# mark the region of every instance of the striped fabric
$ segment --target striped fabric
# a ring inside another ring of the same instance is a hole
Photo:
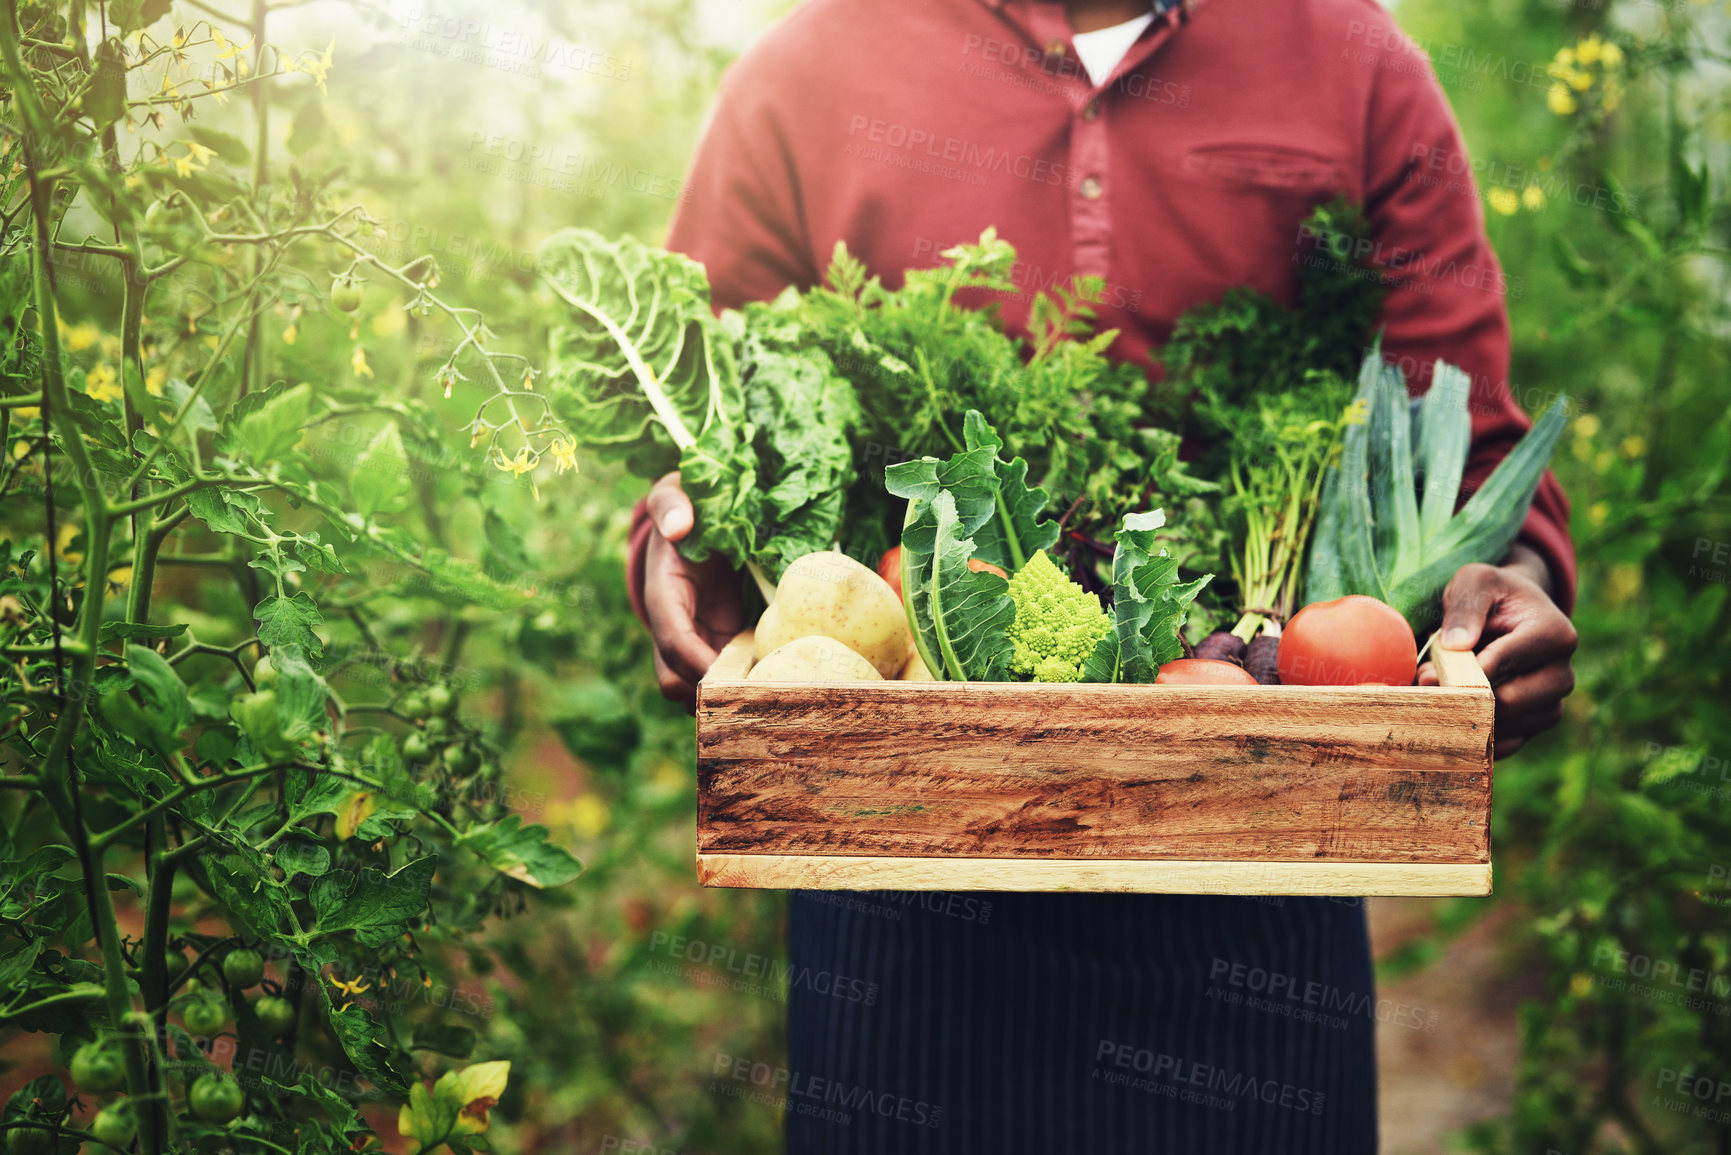
[[[801,892],[792,895],[786,1136],[789,1155],[963,1155],[1179,1153],[1183,1155],[1371,1155],[1377,1147],[1374,1041],[1376,1003],[1362,900],[1079,894]]]

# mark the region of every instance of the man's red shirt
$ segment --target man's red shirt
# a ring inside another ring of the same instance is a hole
[[[725,77],[666,243],[705,264],[717,306],[734,306],[819,282],[838,240],[892,287],[906,268],[938,264],[941,251],[992,226],[1017,249],[1019,294],[998,299],[1005,322],[1022,332],[1033,293],[1090,273],[1106,280],[1099,325],[1121,330],[1112,354],[1145,366],[1185,310],[1243,284],[1293,304],[1301,259],[1328,259],[1300,227],[1314,205],[1339,193],[1366,207],[1373,261],[1392,284],[1383,311],[1385,357],[1401,366],[1415,395],[1425,390],[1438,357],[1470,374],[1473,441],[1463,492],[1471,492],[1531,425],[1508,388],[1507,284],[1485,233],[1483,212],[1457,124],[1424,58],[1374,0],[1204,0],[1159,16],[1103,84],[1092,84],[1075,54],[1060,0],[809,0],[741,56]],[[1547,473],[1521,536],[1548,559],[1559,605],[1570,611],[1576,582],[1566,496]]]

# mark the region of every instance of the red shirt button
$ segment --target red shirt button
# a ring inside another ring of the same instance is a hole
[[[1101,182],[1097,177],[1089,176],[1082,180],[1079,187],[1079,191],[1083,198],[1090,200],[1098,199],[1103,191]]]

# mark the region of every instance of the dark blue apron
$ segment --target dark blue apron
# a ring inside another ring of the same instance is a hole
[[[800,891],[792,896],[790,915],[789,1061],[784,1088],[788,1155],[1012,1155],[1038,1153],[1221,1155],[1374,1155],[1377,1145],[1374,1041],[1377,1007],[1362,899],[1218,898],[1155,895],[850,892]]]

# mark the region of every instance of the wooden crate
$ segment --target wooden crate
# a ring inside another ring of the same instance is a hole
[[[727,645],[697,690],[698,872],[704,886],[854,890],[1118,891],[1250,895],[1488,895],[1494,695],[1473,654],[1432,650],[1442,687],[1272,687],[880,682],[804,685],[744,680],[754,653],[749,631]]]

